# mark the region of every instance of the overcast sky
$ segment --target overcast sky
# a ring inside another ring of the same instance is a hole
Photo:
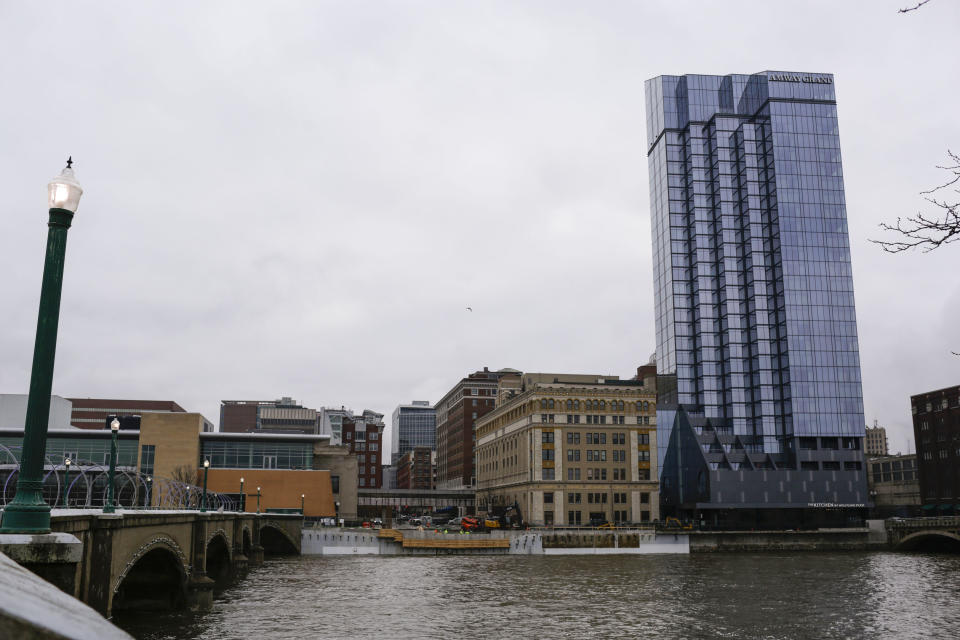
[[[390,413],[399,402],[439,399],[460,377],[481,367],[630,376],[655,348],[643,81],[658,74],[749,73],[768,69],[835,73],[863,369],[866,418],[889,427],[892,449],[907,449],[910,394],[960,384],[960,335],[960,244],[926,254],[890,256],[868,242],[879,223],[922,208],[918,192],[938,183],[947,147],[960,151],[959,3],[938,0],[907,16],[896,13],[908,0],[849,2],[550,2],[0,3],[0,393],[27,393],[46,234],[45,185],[71,153],[85,192],[70,232],[53,393],[64,396],[171,399],[218,422],[220,399],[270,399],[289,394],[309,407],[344,405]]]

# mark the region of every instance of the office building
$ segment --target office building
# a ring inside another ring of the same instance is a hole
[[[383,481],[381,464],[383,451],[382,442],[382,436],[385,425],[382,419],[384,415],[367,409],[360,415],[355,415],[350,412],[343,416],[342,425],[342,434],[343,442],[356,457],[358,466],[358,485],[359,489],[374,488],[383,488]]]
[[[656,383],[653,375],[641,380],[621,380],[614,375],[523,374],[518,388],[512,378],[505,381],[514,395],[477,420],[477,509],[482,513],[501,515],[502,510],[516,504],[524,520],[533,525],[584,525],[605,522],[641,523],[659,519],[656,447]]]
[[[874,427],[865,427],[865,449],[867,457],[875,457],[886,456],[889,454],[888,447],[888,442],[885,428],[878,426],[877,421],[874,421]]]
[[[414,401],[410,404],[398,406],[393,412],[391,429],[392,449],[391,463],[396,465],[403,454],[416,448],[426,447],[431,450],[436,449],[436,411],[427,401]]]
[[[911,400],[922,506],[925,515],[960,514],[960,385],[911,396]]]
[[[854,524],[865,516],[868,500],[863,451],[864,428],[860,368],[834,81],[831,74],[770,72],[747,75],[660,76],[646,81],[647,121],[657,343],[659,452],[664,514],[706,521],[712,526],[788,528]]]
[[[227,433],[254,433],[258,432],[320,434],[319,423],[319,411],[302,406],[290,397],[283,397],[274,401],[238,400],[221,400],[220,423],[220,431]]]
[[[476,440],[475,427],[476,420],[493,410],[496,405],[499,380],[505,376],[517,376],[520,372],[513,369],[502,369],[493,373],[485,366],[482,371],[475,372],[462,379],[435,405],[436,413],[437,487],[443,489],[455,489],[475,486],[476,480],[475,472],[476,458],[474,449]]]

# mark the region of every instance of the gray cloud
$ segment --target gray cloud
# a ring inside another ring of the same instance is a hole
[[[400,401],[439,398],[459,376],[480,366],[628,374],[651,353],[654,343],[643,80],[656,74],[753,72],[765,69],[821,70],[836,73],[868,419],[892,426],[894,447],[904,449],[909,428],[909,394],[958,383],[955,320],[960,309],[956,249],[923,256],[886,256],[867,242],[878,222],[922,206],[916,193],[939,180],[933,165],[958,141],[955,36],[960,10],[952,3],[936,3],[908,16],[897,16],[898,2],[877,3],[446,3],[100,3],[7,4],[0,8],[0,141],[0,262],[4,323],[0,338],[0,391],[27,391],[45,234],[44,185],[71,152],[86,191],[69,240],[55,389],[61,395],[171,398],[216,420],[219,399],[292,395],[313,406],[345,404],[388,412]]]

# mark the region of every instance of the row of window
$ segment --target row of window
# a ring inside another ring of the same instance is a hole
[[[946,449],[941,449],[938,453],[938,459],[947,459],[949,456],[949,451]],[[933,452],[927,451],[922,454],[923,459],[930,461],[934,459]],[[960,457],[960,448],[957,448],[956,453],[957,456]]]
[[[587,493],[587,503],[594,504],[604,504],[608,502],[607,493]],[[583,501],[583,495],[578,492],[567,492],[567,504],[581,504]],[[627,504],[627,493],[613,493],[613,502],[616,504]],[[649,504],[651,495],[647,492],[640,492],[640,502],[644,504]],[[551,494],[545,494],[545,498],[544,502],[547,502],[546,496]],[[549,501],[553,502],[552,494]]]
[[[576,511],[570,510],[567,514],[567,525],[576,526],[582,525],[584,521],[581,511]],[[627,510],[613,510],[613,518],[615,522],[627,522],[629,519]],[[544,511],[544,523],[549,526],[554,524],[554,511]],[[640,522],[648,522],[650,519],[650,511],[642,511],[640,514]],[[602,513],[597,514],[591,513],[591,519],[604,519],[605,515]]]
[[[912,406],[912,413],[914,414],[926,412],[930,412],[936,410],[944,410],[949,408],[949,402],[947,398],[943,398],[938,401],[929,401],[924,404],[916,405],[916,404]],[[960,406],[960,397],[955,398],[954,406]]]
[[[345,435],[347,441],[354,440],[358,441],[369,440],[377,441],[380,435],[376,432],[372,432],[368,433],[363,431],[347,431]]]
[[[607,450],[596,450],[586,449],[586,461],[607,461]],[[571,462],[577,462],[581,460],[581,449],[567,449],[567,460]],[[626,450],[611,450],[611,459],[615,462],[626,462]],[[544,450],[544,460],[554,460],[553,454],[553,450]],[[547,458],[547,451],[552,455]]]
[[[836,470],[859,471],[862,467],[861,462],[857,461],[847,461],[842,463],[838,461],[825,461],[821,463],[814,461],[801,461],[801,470],[808,470],[812,471],[823,470]]]
[[[609,416],[609,424],[620,425],[626,424],[626,416],[617,416],[595,415],[589,414],[585,416],[585,424],[606,424]],[[581,424],[581,418],[580,414],[566,414],[566,424]],[[541,423],[547,424],[556,422],[556,418],[555,414],[541,414]],[[650,416],[637,416],[636,420],[636,424],[643,425],[650,425]]]
[[[577,411],[581,409],[581,404],[585,411],[595,410],[602,411],[607,411],[608,403],[604,400],[584,400],[584,401],[569,399],[565,401],[550,399],[541,399],[540,404],[540,408],[549,410],[565,408],[569,411]],[[648,401],[636,401],[634,410],[639,411],[648,412],[655,409],[655,404]],[[614,400],[609,402],[609,411],[625,411],[626,403],[623,401]]]

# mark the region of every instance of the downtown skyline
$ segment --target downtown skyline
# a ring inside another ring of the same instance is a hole
[[[228,12],[226,5],[178,9],[162,17],[123,4],[63,9],[60,23],[29,5],[5,8],[2,32],[9,51],[4,71],[19,100],[0,107],[6,149],[0,174],[6,177],[0,224],[0,268],[9,275],[1,292],[8,312],[0,345],[0,393],[27,392],[44,233],[43,187],[70,153],[85,191],[69,240],[54,394],[67,396],[169,399],[215,420],[223,398],[293,396],[308,406],[368,407],[387,414],[412,397],[436,402],[461,376],[485,366],[533,371],[584,371],[628,377],[655,349],[643,81],[655,75],[781,69],[822,69],[836,75],[863,380],[865,420],[887,426],[892,450],[907,450],[911,394],[956,384],[959,345],[950,341],[951,318],[960,312],[960,289],[951,276],[955,248],[891,257],[867,241],[880,235],[876,225],[924,208],[918,192],[941,182],[936,166],[959,134],[946,79],[955,72],[949,37],[959,9],[943,2],[903,17],[887,2],[852,7],[815,3],[785,22],[775,9],[756,3],[710,8],[611,6],[600,12],[566,4],[412,10],[328,6]],[[695,34],[688,49],[672,46],[670,33],[682,27]],[[733,45],[749,34],[755,44],[746,52]],[[51,69],[63,73],[62,82],[49,82]]]

